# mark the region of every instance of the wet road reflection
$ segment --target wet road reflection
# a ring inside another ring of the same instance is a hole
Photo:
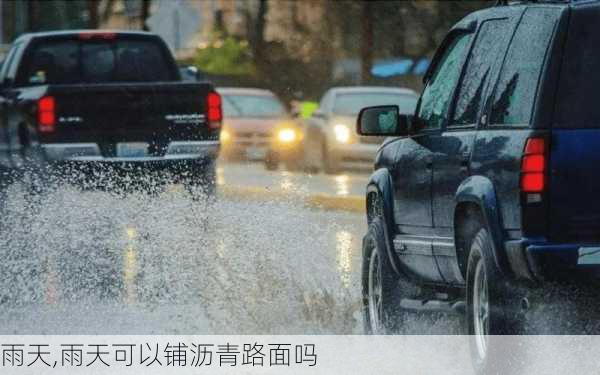
[[[353,251],[357,246],[355,239],[356,235],[353,236],[348,230],[341,230],[336,233],[336,255],[337,267],[342,283],[345,288],[349,288],[351,282],[353,270],[353,263],[352,259]]]
[[[123,257],[123,274],[124,296],[124,300],[126,304],[134,304],[137,300],[135,282],[138,272],[138,266],[136,246],[135,240],[137,236],[137,230],[132,227],[126,228],[127,244],[124,250]]]
[[[281,172],[281,180],[279,184],[280,188],[284,191],[289,191],[294,190],[294,188],[298,189],[298,185],[297,187],[292,180],[292,176],[290,172],[286,171],[282,171],[284,172]]]
[[[345,175],[341,175],[335,176],[336,188],[336,194],[338,195],[345,196],[349,195],[349,179],[348,175],[343,174]]]
[[[301,172],[292,172],[284,170],[274,171],[266,171],[261,163],[235,163],[231,164],[222,164],[217,169],[217,184],[222,185],[249,186],[263,187],[280,190],[284,192],[296,192],[308,194],[316,193],[340,196],[363,196],[368,176],[368,173],[346,172],[337,175],[317,174],[308,174]]]

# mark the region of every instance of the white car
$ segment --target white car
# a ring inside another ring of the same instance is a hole
[[[343,169],[371,166],[377,151],[384,139],[383,137],[362,137],[357,135],[355,131],[357,115],[362,108],[371,106],[384,105],[398,105],[402,114],[413,114],[417,103],[418,97],[417,93],[412,90],[404,88],[382,87],[359,87],[338,87],[329,89],[321,99],[318,110],[305,122],[304,155],[304,163],[306,168],[314,172],[322,170],[328,173],[336,173]]]

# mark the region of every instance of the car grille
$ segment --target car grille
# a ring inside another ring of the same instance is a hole
[[[267,133],[253,132],[238,132],[233,135],[236,144],[244,146],[267,146],[270,142],[271,135]]]

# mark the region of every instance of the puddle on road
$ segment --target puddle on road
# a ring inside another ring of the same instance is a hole
[[[101,191],[82,191],[66,186],[45,196],[33,199],[15,185],[10,190],[0,222],[3,232],[0,248],[0,257],[5,260],[0,266],[0,333],[39,333],[74,334],[97,333],[118,334],[178,333],[259,334],[361,333],[359,273],[360,244],[365,225],[363,215],[312,210],[284,202],[258,202],[218,201],[209,206],[179,189],[158,194],[132,193],[125,197]]]

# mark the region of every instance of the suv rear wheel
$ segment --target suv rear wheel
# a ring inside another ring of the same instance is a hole
[[[467,300],[466,323],[467,333],[470,337],[470,343],[471,355],[476,372],[482,374],[501,372],[506,374],[507,367],[518,365],[517,350],[511,351],[507,341],[493,335],[517,335],[522,333],[523,319],[520,308],[519,293],[510,288],[509,284],[496,265],[494,260],[491,239],[486,229],[480,229],[472,241],[467,268]]]

